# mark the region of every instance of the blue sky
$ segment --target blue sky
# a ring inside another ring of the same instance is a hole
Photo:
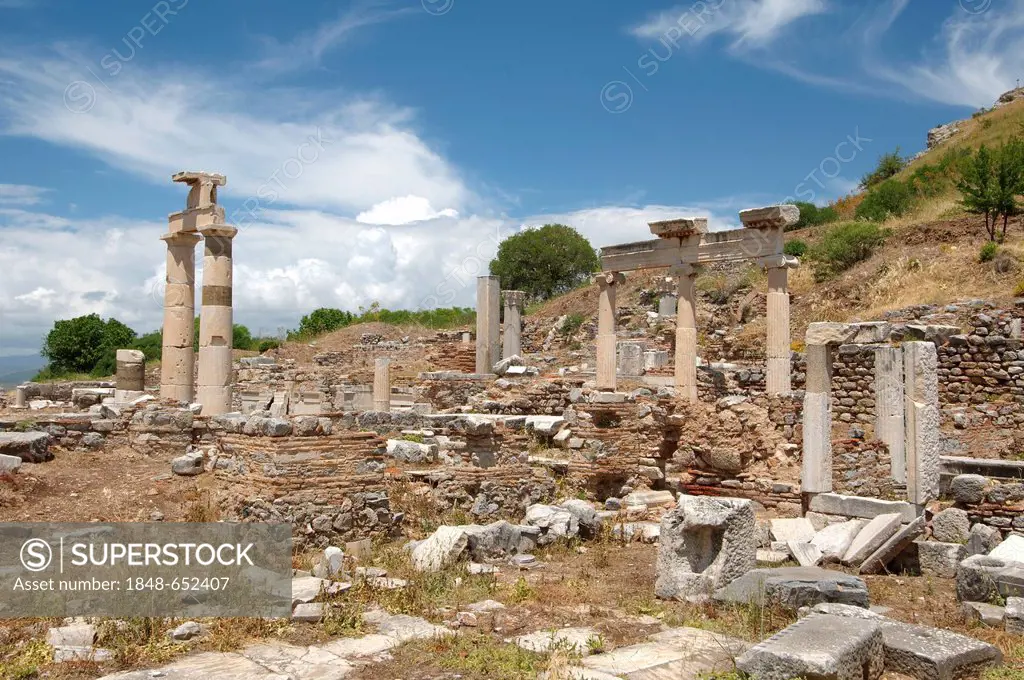
[[[118,317],[142,333],[160,325],[166,215],[183,207],[185,191],[169,179],[178,170],[210,170],[228,175],[221,199],[237,227],[235,319],[264,334],[291,326],[318,305],[355,309],[376,300],[392,308],[473,303],[472,279],[485,268],[499,240],[523,226],[558,220],[574,225],[598,246],[648,237],[646,221],[690,214],[708,215],[717,229],[736,224],[738,210],[795,198],[824,202],[849,191],[880,154],[899,146],[907,154],[921,150],[928,129],[988,105],[1024,75],[1024,0],[887,0],[776,0],[485,2],[458,0],[128,1],[0,0],[0,355],[34,352],[54,319],[92,312]]]

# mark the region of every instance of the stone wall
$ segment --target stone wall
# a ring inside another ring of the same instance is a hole
[[[889,500],[902,500],[906,489],[898,490],[891,474],[891,460],[887,446],[883,442],[876,440],[848,439],[833,441],[833,492],[844,495],[873,497]]]

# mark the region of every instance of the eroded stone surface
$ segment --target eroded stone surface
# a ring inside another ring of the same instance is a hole
[[[722,589],[716,591],[713,599],[741,604],[762,604],[766,601],[778,603],[793,609],[823,602],[834,602],[867,608],[869,603],[868,591],[865,582],[858,577],[816,567],[784,567],[772,569],[759,569],[749,572]]]

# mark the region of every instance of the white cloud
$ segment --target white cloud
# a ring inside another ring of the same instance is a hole
[[[889,20],[881,22],[873,32],[869,32],[865,53],[866,68],[872,76],[897,85],[918,96],[948,104],[981,107],[990,107],[999,95],[1015,87],[1017,79],[1024,73],[1024,0],[1013,0],[993,6],[980,14],[971,14],[958,7],[944,23],[934,45],[925,50],[917,62],[903,63],[886,58],[876,46],[906,4],[906,0],[902,0]]]
[[[646,39],[670,39],[672,35],[679,39],[689,36],[698,41],[717,33],[724,33],[733,36],[732,47],[736,49],[764,46],[772,42],[791,24],[800,19],[825,12],[827,8],[824,0],[716,0],[712,2],[700,2],[677,5],[672,9],[649,16],[645,21],[631,28],[630,32],[636,37]]]
[[[448,208],[436,212],[427,199],[419,196],[410,195],[403,197],[398,197],[386,200],[357,215],[356,220],[361,223],[380,225],[402,225],[445,217],[458,218],[458,211]]]
[[[387,0],[363,0],[343,11],[334,19],[321,22],[313,29],[304,31],[290,41],[282,43],[272,38],[263,38],[266,57],[254,65],[254,72],[264,71],[281,72],[318,65],[325,54],[340,47],[357,37],[362,30],[371,26],[384,23],[418,11],[418,8],[406,7],[392,8]]]
[[[0,60],[0,106],[7,111],[5,134],[31,137],[89,152],[111,165],[165,186],[178,170],[209,169],[228,175],[227,197],[249,197],[247,208],[298,206],[355,214],[397,196],[415,195],[435,204],[460,210],[474,198],[454,168],[415,133],[411,111],[374,98],[348,94],[289,91],[289,118],[282,119],[275,92],[250,93],[200,72],[179,71],[165,65],[157,74],[131,62],[103,85],[85,79],[67,59],[15,57]]]
[[[48,190],[44,188],[29,185],[9,184],[4,184],[0,183],[0,206],[7,205],[20,205],[22,206],[33,205],[40,203],[44,195]]]

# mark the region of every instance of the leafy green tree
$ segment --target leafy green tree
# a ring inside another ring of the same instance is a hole
[[[307,315],[302,317],[298,330],[298,334],[304,337],[315,337],[338,329],[351,324],[355,317],[351,312],[330,308],[320,308]]]
[[[994,214],[1002,219],[1002,229],[999,237],[1000,243],[1004,240],[1010,218],[1021,214],[1022,207],[1018,197],[1024,193],[1024,143],[1019,139],[1013,139],[1003,144],[997,152],[994,191]]]
[[[74,372],[85,372],[104,371],[112,363],[117,349],[130,347],[136,336],[136,332],[119,321],[112,318],[104,322],[98,314],[91,314],[70,319],[57,321],[45,340],[41,353],[48,361],[48,368],[51,374],[58,375]]]
[[[136,349],[143,352],[147,361],[159,360],[162,355],[162,332],[158,330],[142,335],[131,344],[131,349]]]
[[[573,228],[559,224],[549,224],[539,228],[529,228],[506,239],[499,245],[497,256],[490,264],[490,274],[501,277],[503,289],[524,290],[530,298],[537,300],[548,299],[584,284],[599,267],[597,254],[589,242]]]
[[[897,174],[906,166],[907,162],[900,154],[900,149],[898,146],[893,152],[887,153],[880,156],[874,170],[864,175],[862,178],[860,186],[864,189],[870,189],[893,177]]]
[[[990,241],[996,241],[996,230],[995,223],[997,206],[996,193],[995,166],[993,155],[986,145],[981,145],[971,160],[964,166],[961,179],[956,185],[962,195],[961,204],[968,212],[984,216],[986,230]]]

